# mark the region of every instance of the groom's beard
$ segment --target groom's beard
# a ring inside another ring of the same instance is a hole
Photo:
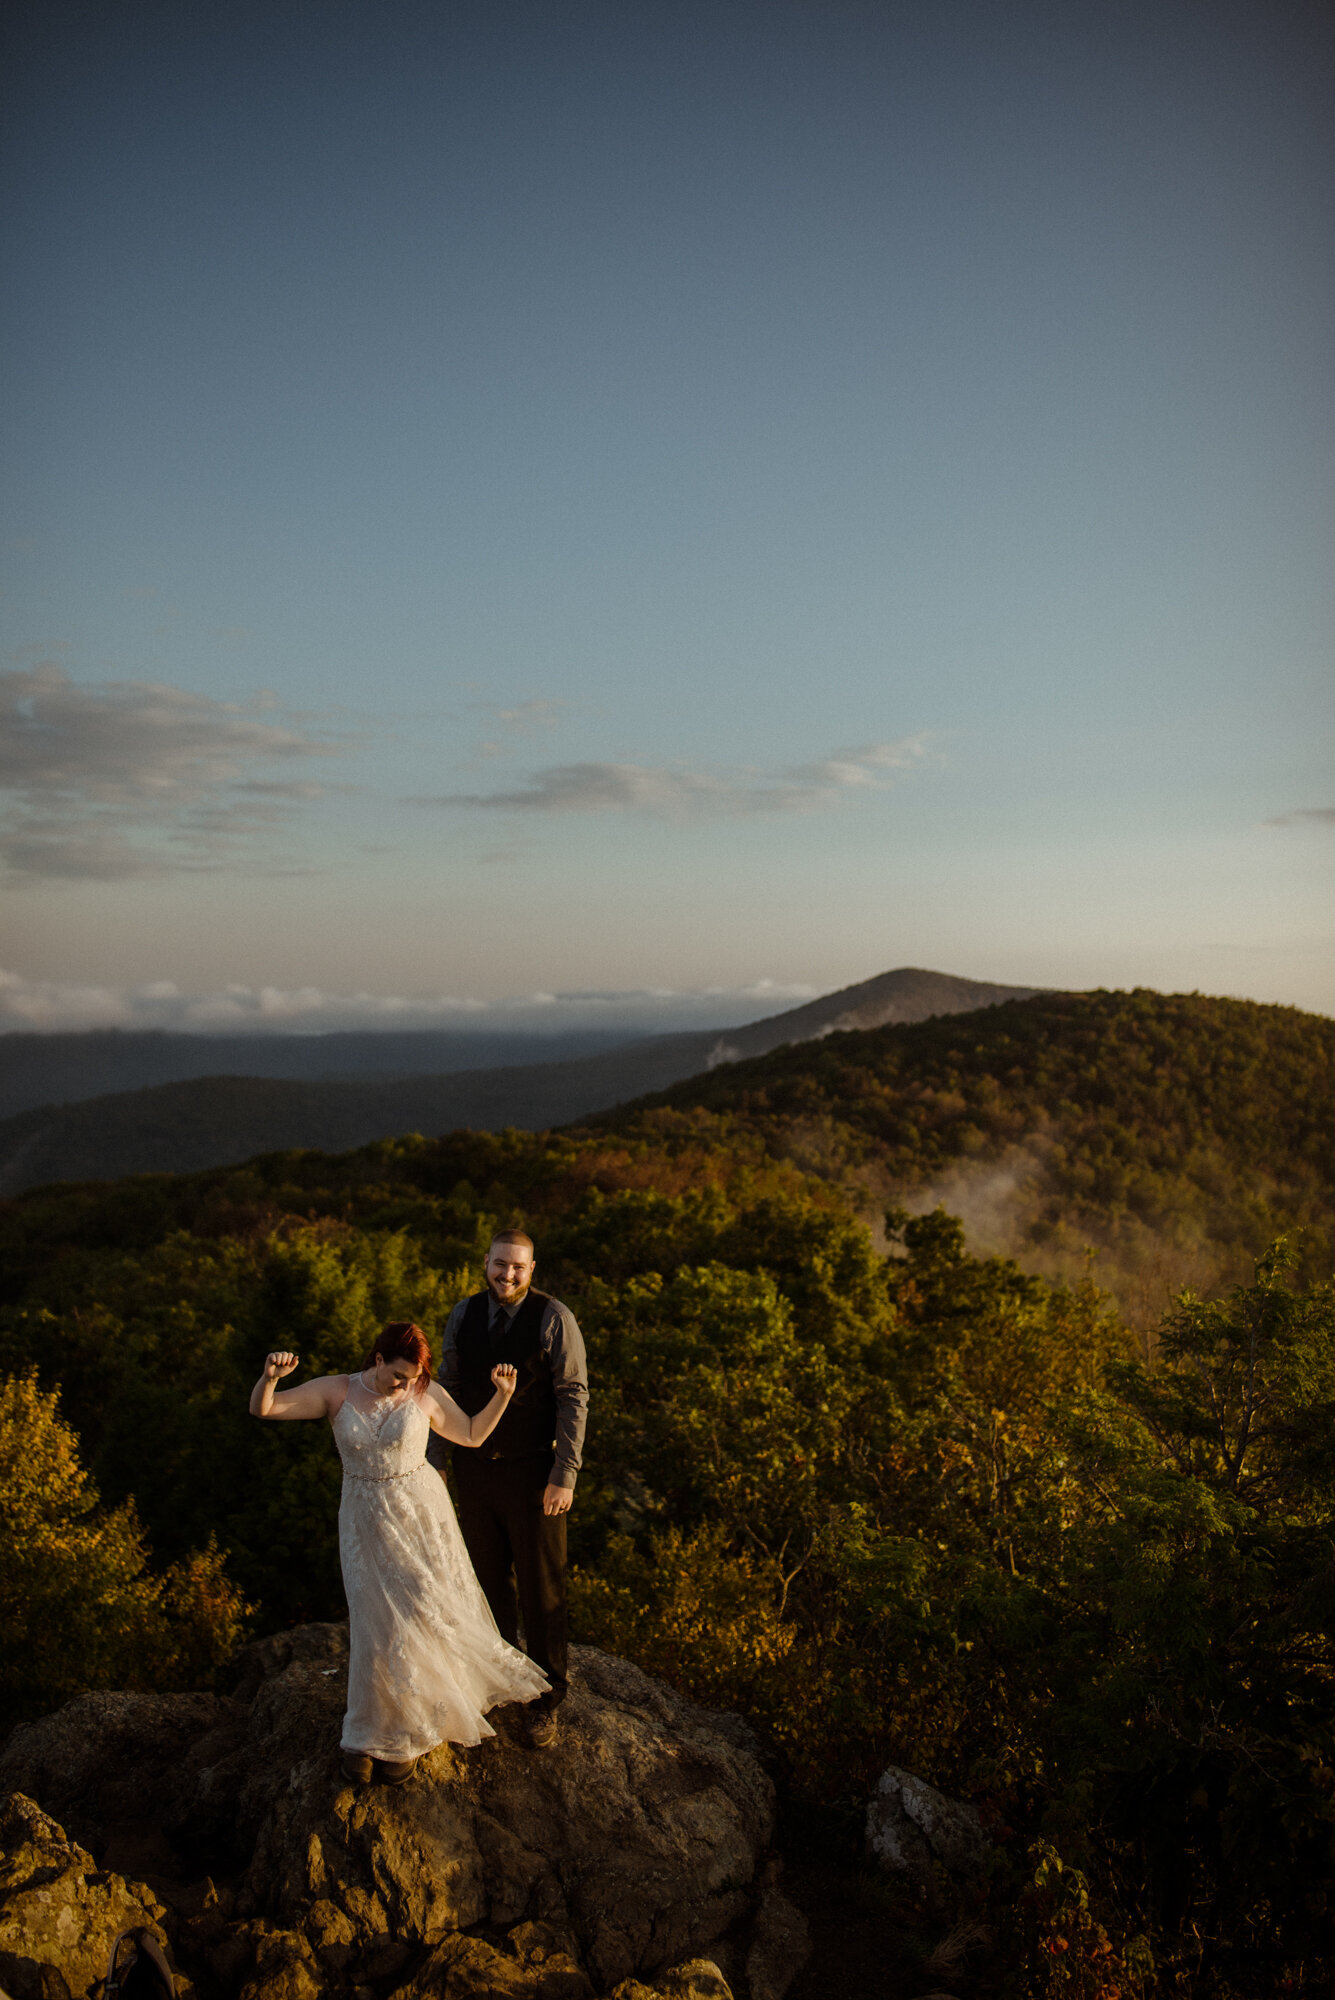
[[[527,1285],[521,1290],[504,1297],[496,1289],[492,1282],[488,1281],[488,1290],[494,1302],[508,1309],[518,1308],[526,1297],[531,1285]]]

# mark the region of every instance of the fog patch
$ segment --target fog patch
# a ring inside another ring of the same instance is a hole
[[[710,1051],[706,1061],[706,1071],[712,1071],[719,1067],[741,1060],[742,1052],[739,1048],[720,1039]]]
[[[956,1161],[936,1177],[902,1193],[901,1204],[916,1213],[927,1213],[939,1207],[961,1220],[971,1255],[1018,1257],[1023,1249],[1032,1263],[1029,1230],[1039,1211],[1045,1167],[1042,1154],[1034,1144],[1019,1142],[993,1161]]]
[[[1046,1159],[1055,1137],[1035,1132],[991,1160],[956,1160],[925,1181],[875,1188],[889,1206],[899,1206],[918,1216],[940,1207],[961,1221],[970,1255],[1006,1257],[1050,1283],[1073,1286],[1089,1280],[1112,1296],[1121,1320],[1152,1348],[1152,1330],[1184,1287],[1206,1296],[1250,1278],[1251,1254],[1234,1244],[1217,1241],[1189,1222],[1147,1218],[1120,1208],[1112,1210],[1051,1185]]]

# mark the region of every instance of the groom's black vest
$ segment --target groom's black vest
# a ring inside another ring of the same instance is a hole
[[[557,1408],[549,1361],[540,1344],[540,1331],[549,1296],[531,1288],[506,1329],[493,1340],[488,1329],[493,1302],[489,1290],[472,1296],[468,1301],[455,1337],[459,1376],[452,1395],[469,1417],[481,1411],[495,1393],[490,1370],[498,1363],[511,1363],[518,1373],[515,1393],[496,1427],[480,1449],[480,1456],[506,1458],[550,1455],[554,1448]]]

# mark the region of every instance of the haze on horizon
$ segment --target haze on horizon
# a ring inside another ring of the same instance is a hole
[[[1335,1012],[1332,768],[1335,26],[1320,5],[877,4],[343,0],[128,0],[114,8],[23,0],[7,28],[0,539],[0,1025],[460,1025],[504,1016],[740,1022],[905,964],[1017,985],[1199,988]]]

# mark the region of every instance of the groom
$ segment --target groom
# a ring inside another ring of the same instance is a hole
[[[483,1447],[454,1454],[460,1524],[467,1549],[503,1639],[517,1644],[518,1616],[522,1611],[526,1651],[551,1682],[551,1693],[530,1706],[528,1741],[537,1748],[552,1743],[558,1733],[557,1710],[567,1691],[566,1519],[580,1465],[588,1398],[585,1347],[576,1319],[562,1303],[533,1288],[534,1244],[523,1231],[504,1230],[491,1241],[485,1268],[486,1288],[454,1306],[444,1329],[439,1381],[470,1417],[482,1409],[494,1392],[490,1370],[499,1362],[515,1365],[519,1384],[504,1414]],[[433,1431],[427,1458],[444,1476],[448,1447]]]

